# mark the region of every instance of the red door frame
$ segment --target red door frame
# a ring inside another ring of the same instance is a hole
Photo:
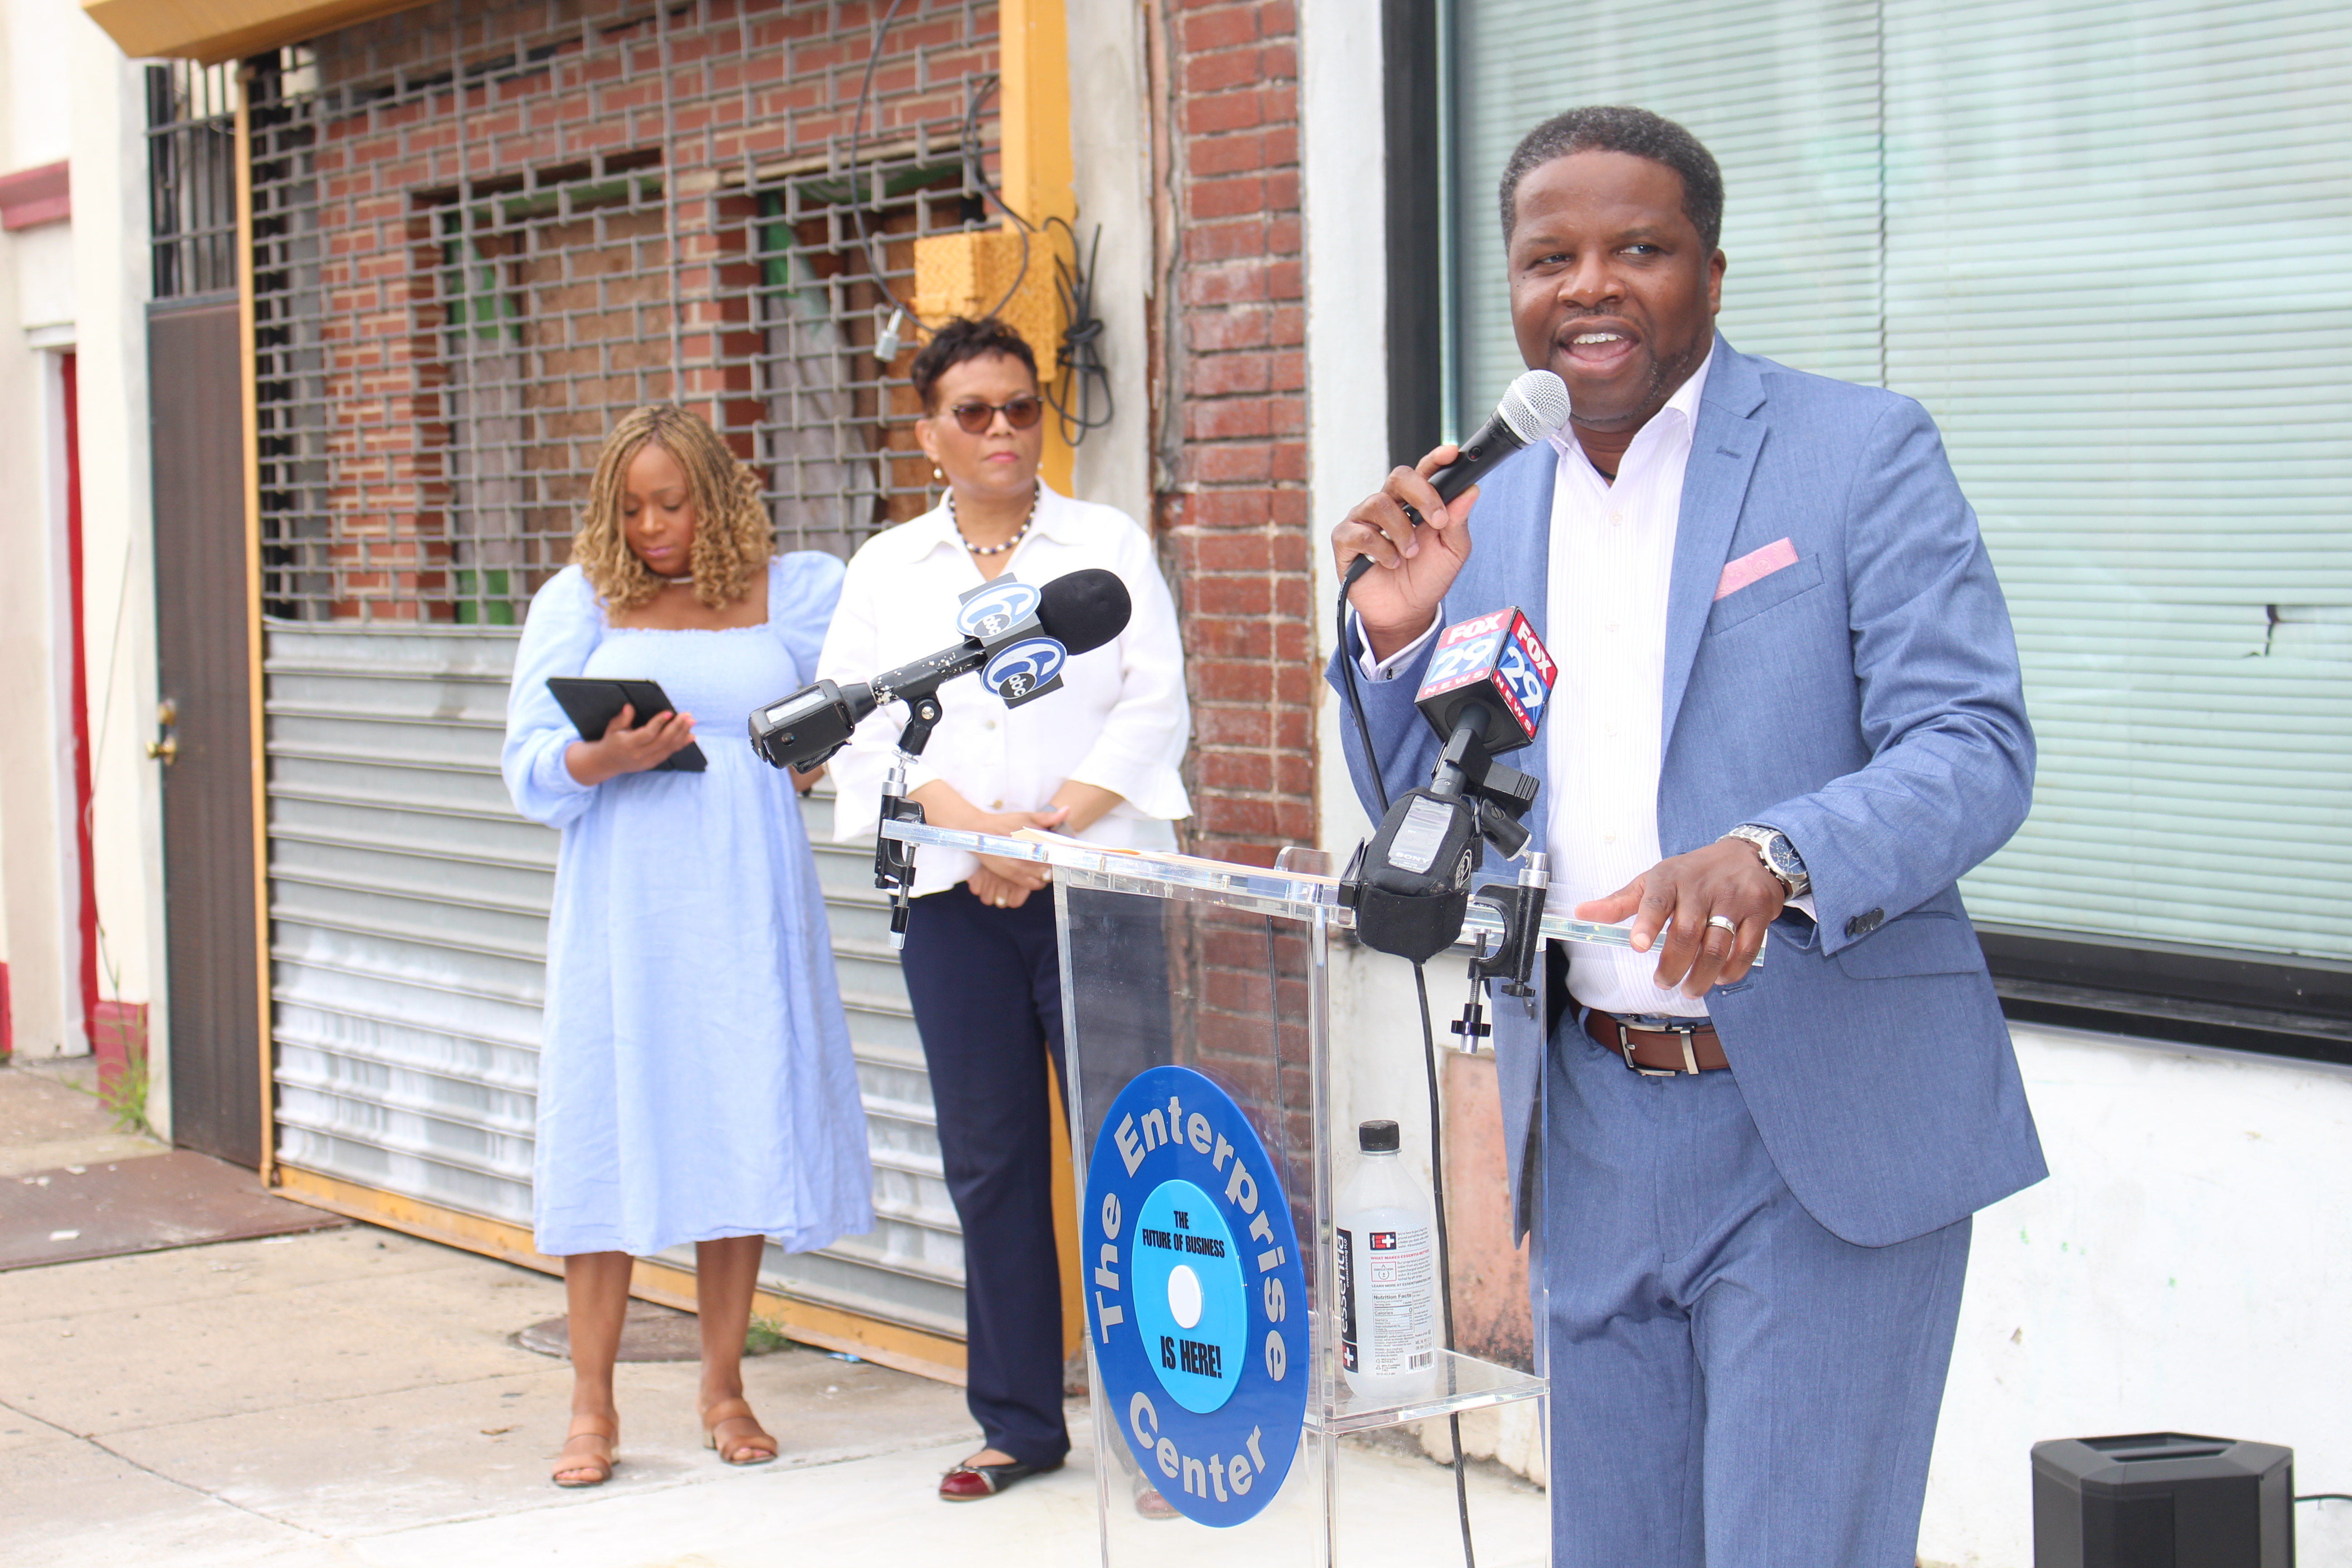
[[[71,749],[78,890],[78,976],[81,1021],[87,1047],[98,1050],[98,906],[95,887],[92,820],[93,805],[85,620],[81,492],[79,467],[78,354],[70,351],[59,354],[66,496],[66,547],[69,595]]]

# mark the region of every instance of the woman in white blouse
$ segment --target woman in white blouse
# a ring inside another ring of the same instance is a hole
[[[1034,585],[1087,567],[1115,571],[1128,586],[1134,612],[1119,637],[1066,664],[1063,690],[1010,710],[971,674],[940,688],[944,717],[908,774],[908,792],[935,826],[1002,834],[1036,826],[1120,847],[1174,848],[1173,821],[1191,811],[1178,770],[1190,729],[1174,608],[1143,527],[1119,510],[1060,496],[1038,478],[1045,416],[1032,348],[1003,322],[955,320],[916,356],[910,374],[925,410],[917,436],[949,492],[940,508],[871,539],[851,561],[816,674],[847,684],[931,652],[952,638],[960,595],[1008,571]],[[946,1176],[965,1237],[969,1404],[987,1445],[946,1474],[939,1493],[951,1501],[982,1499],[1029,1475],[1059,1468],[1070,1444],[1063,1416],[1061,1302],[1051,1201],[1047,1060],[1065,1079],[1057,942],[1046,867],[932,847],[920,851],[902,964],[930,1071]],[[906,712],[895,703],[869,717],[834,763],[840,840],[871,839],[877,825],[880,791]]]

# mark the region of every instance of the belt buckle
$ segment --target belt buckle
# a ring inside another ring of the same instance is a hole
[[[1699,1076],[1702,1070],[1696,1061],[1693,1039],[1698,1025],[1670,1025],[1664,1030],[1642,1030],[1645,1033],[1672,1033],[1679,1037],[1684,1063],[1682,1068],[1653,1069],[1640,1065],[1632,1055],[1629,1026],[1621,1020],[1614,1018],[1619,1035],[1621,1053],[1628,1068],[1642,1076],[1656,1079],[1682,1076]]]

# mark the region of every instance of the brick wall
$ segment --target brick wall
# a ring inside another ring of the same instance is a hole
[[[837,173],[873,38],[866,6],[730,0],[656,15],[618,0],[462,6],[447,0],[314,39],[308,96],[277,110],[259,160],[260,202],[274,222],[261,263],[265,346],[285,352],[262,372],[265,428],[294,433],[264,447],[264,520],[277,546],[266,591],[279,613],[347,618],[467,620],[475,599],[499,619],[567,558],[577,508],[606,430],[631,405],[676,397],[705,415],[767,476],[792,546],[842,542],[929,506],[904,378],[913,342],[886,369],[858,349],[873,342],[879,303],[862,233],[906,288],[914,237],[978,222],[963,184],[961,140],[975,78],[994,69],[994,12],[988,0],[911,0],[896,16],[874,75],[858,156],[887,193],[854,223],[842,207],[854,187]],[[812,531],[796,499],[824,497],[828,521]]]
[[[1155,125],[1154,181],[1160,306],[1155,323],[1155,504],[1169,575],[1182,614],[1193,706],[1191,847],[1202,855],[1267,865],[1284,844],[1314,844],[1313,652],[1306,424],[1296,20],[1288,0],[1155,0],[1147,16]]]

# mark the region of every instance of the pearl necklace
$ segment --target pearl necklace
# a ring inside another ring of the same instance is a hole
[[[947,493],[946,503],[951,523],[967,550],[975,556],[993,556],[1013,550],[1031,531],[1038,503],[1040,488],[1033,485],[1033,495],[1030,508],[1020,528],[1011,538],[998,544],[985,546],[975,544],[962,535],[960,523],[956,519],[952,489]]]

